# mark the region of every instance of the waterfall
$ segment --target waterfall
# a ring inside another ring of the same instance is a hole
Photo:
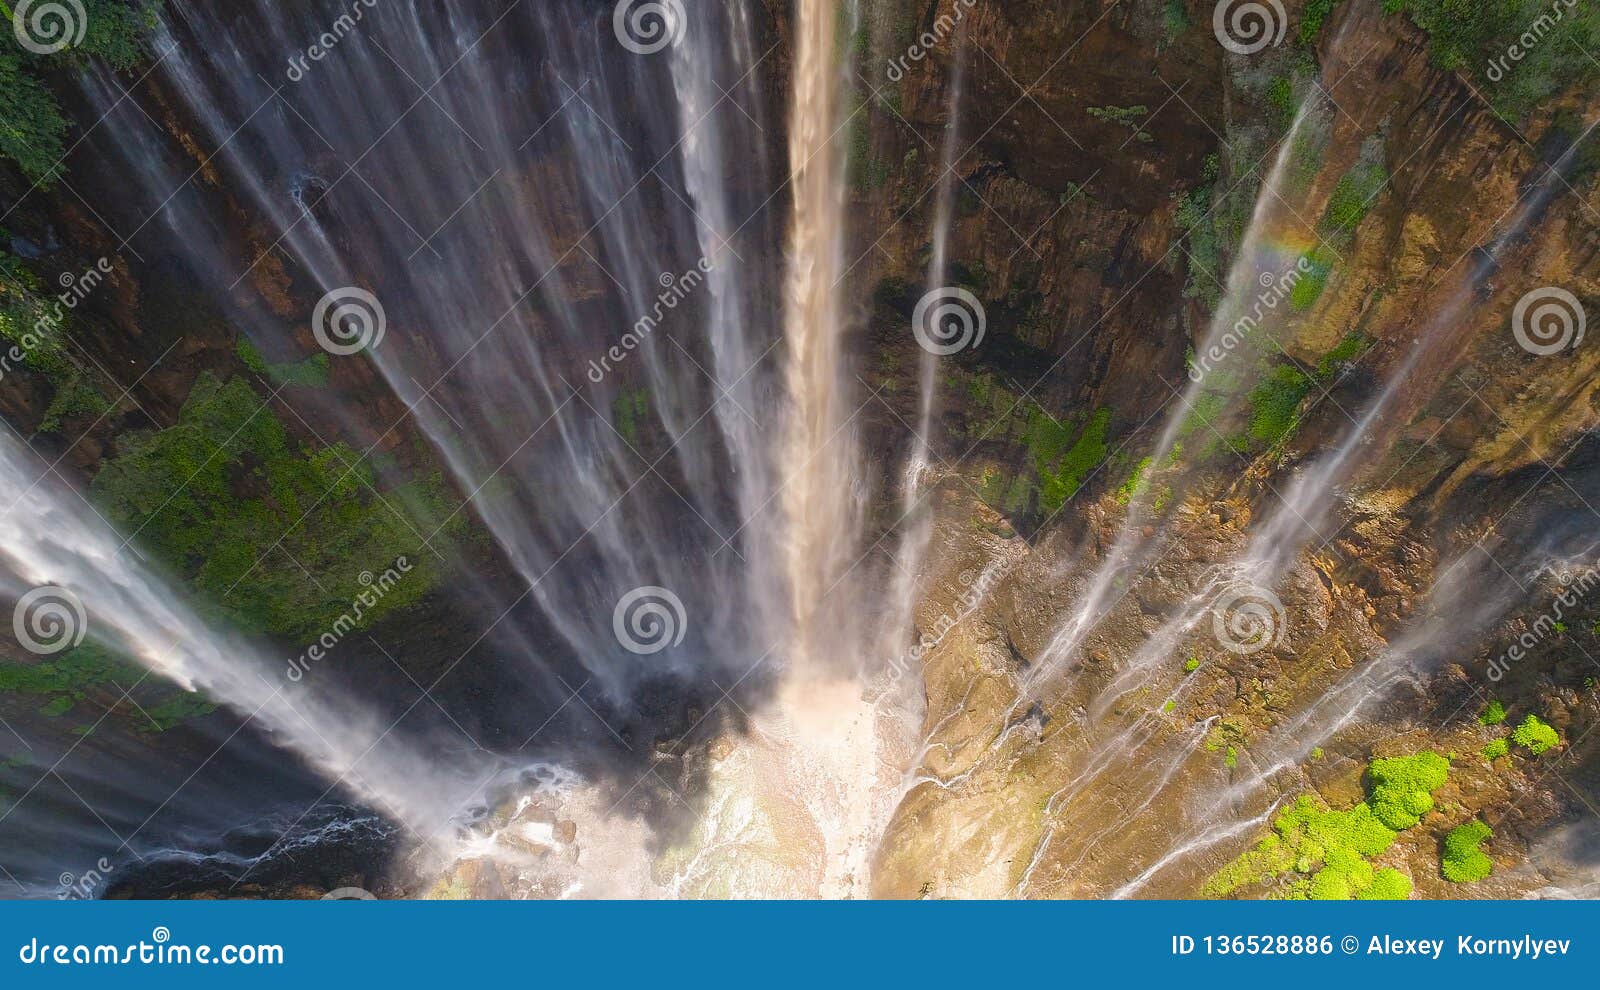
[[[965,73],[963,56],[965,27],[964,21],[953,49],[946,129],[941,147],[940,171],[936,190],[930,256],[924,291],[931,294],[943,290],[948,273],[948,252],[954,209],[960,139],[959,117]],[[919,406],[918,425],[906,473],[906,487],[909,494],[915,493],[928,466],[930,436],[936,397],[936,379],[939,356],[924,346],[919,362]]]
[[[795,72],[789,138],[789,167],[793,199],[783,317],[787,343],[786,383],[791,407],[782,446],[785,558],[794,629],[791,649],[797,663],[810,668],[835,661],[826,655],[843,645],[828,630],[838,628],[838,615],[828,615],[825,603],[847,573],[857,531],[855,432],[847,414],[841,356],[843,328],[839,298],[843,273],[843,152],[838,140],[841,72],[835,45],[837,7],[826,0],[801,0],[797,7]]]
[[[0,550],[3,587],[26,606],[32,589],[61,589],[82,611],[56,613],[54,634],[91,635],[156,675],[227,706],[265,730],[356,796],[391,814],[428,841],[441,838],[451,819],[465,807],[488,763],[486,753],[442,763],[360,701],[316,689],[314,675],[299,683],[287,676],[282,661],[268,661],[257,649],[211,628],[183,603],[176,591],[138,561],[115,532],[99,520],[82,496],[58,482],[9,430],[0,434],[0,505],[6,506],[8,536]]]
[[[519,609],[500,631],[524,632],[530,655],[558,648],[623,707],[641,681],[671,672],[684,679],[739,677],[757,643],[779,575],[761,576],[773,527],[760,513],[776,487],[759,438],[777,412],[768,386],[771,320],[758,311],[767,194],[760,175],[726,176],[722,161],[759,159],[757,129],[726,124],[754,112],[744,19],[700,5],[681,27],[671,52],[636,55],[619,46],[610,22],[572,4],[526,5],[497,14],[464,8],[386,7],[286,86],[278,56],[319,36],[315,12],[256,1],[247,5],[251,39],[209,9],[184,7],[167,14],[155,46],[173,51],[157,68],[216,153],[206,164],[272,232],[259,246],[186,234],[180,246],[197,270],[221,270],[229,308],[264,348],[300,348],[312,301],[370,291],[390,329],[354,360],[370,359],[446,465],[503,553],[520,575],[537,615]],[[637,588],[666,588],[682,602],[688,645],[643,662],[613,637],[611,609]],[[167,185],[187,164],[135,133],[104,153],[143,178],[150,219],[186,209],[204,191]],[[256,298],[273,271],[285,268],[304,289],[307,310],[266,316]],[[535,654],[526,676],[558,696],[564,693]],[[97,103],[115,104],[115,87],[90,85]],[[382,422],[376,442],[390,441],[401,423]],[[738,479],[733,499],[716,480],[726,473]]]

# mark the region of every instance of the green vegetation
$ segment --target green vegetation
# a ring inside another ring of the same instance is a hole
[[[1535,755],[1542,754],[1560,743],[1560,737],[1556,730],[1535,715],[1529,714],[1513,732],[1510,739],[1515,743],[1527,749]]]
[[[1434,808],[1431,792],[1444,785],[1448,777],[1449,763],[1445,757],[1435,752],[1426,751],[1415,756],[1373,760],[1369,765],[1367,773],[1370,800],[1374,816],[1386,826],[1398,832],[1416,825],[1422,816]]]
[[[632,447],[638,447],[641,426],[647,419],[649,411],[649,401],[647,389],[639,388],[635,389],[623,388],[613,400],[612,409],[613,424],[618,434]]]
[[[1486,726],[1503,723],[1507,716],[1507,712],[1502,702],[1497,699],[1491,699],[1484,710],[1478,718],[1479,723]]]
[[[1189,193],[1180,203],[1175,215],[1175,221],[1186,239],[1189,258],[1188,275],[1184,293],[1186,298],[1197,299],[1209,310],[1215,310],[1220,302],[1222,275],[1222,237],[1216,221],[1215,186],[1220,170],[1219,156],[1210,155],[1204,165],[1201,185]]]
[[[1339,0],[1308,0],[1303,11],[1298,33],[1300,41],[1308,46],[1314,44],[1321,31],[1326,18]]]
[[[246,368],[261,375],[278,384],[319,388],[327,386],[330,370],[330,362],[327,353],[320,353],[300,362],[279,364],[269,363],[247,338],[241,337],[236,345],[236,353]]]
[[[1588,3],[1563,11],[1559,21],[1551,14],[1551,0],[1383,0],[1386,13],[1404,13],[1430,37],[1429,52],[1434,63],[1445,70],[1464,70],[1473,75],[1501,114],[1514,122],[1564,87],[1588,84],[1598,72],[1588,53],[1600,45],[1600,8]],[[1519,59],[1509,58],[1508,49],[1515,42],[1523,54]]]
[[[1118,504],[1126,506],[1145,491],[1147,487],[1147,475],[1152,463],[1152,457],[1144,457],[1135,467],[1126,481],[1117,491],[1116,498]]]
[[[1484,746],[1481,752],[1484,758],[1491,761],[1504,756],[1509,753],[1510,742],[1508,738],[1502,737],[1493,740]]]
[[[1188,29],[1190,22],[1182,0],[1167,0],[1163,13],[1164,42],[1168,45],[1172,43]]]
[[[872,115],[869,104],[857,94],[854,109],[847,123],[847,175],[856,192],[863,193],[883,187],[891,177],[894,163],[874,155],[872,143]]]
[[[1356,899],[1367,900],[1405,900],[1409,898],[1413,888],[1412,880],[1399,870],[1392,868],[1385,868],[1375,871],[1371,885],[1366,889],[1355,894]]]
[[[1237,766],[1238,758],[1237,749],[1233,746],[1229,746],[1226,751],[1224,761],[1225,766],[1229,769],[1233,769]]]
[[[1437,753],[1425,752],[1415,756],[1371,761],[1367,775],[1369,798],[1348,811],[1331,811],[1314,795],[1302,795],[1274,820],[1273,833],[1208,879],[1202,891],[1208,896],[1225,897],[1248,885],[1288,878],[1271,896],[1304,899],[1396,899],[1410,896],[1411,880],[1395,869],[1374,869],[1370,861],[1388,849],[1402,831],[1417,822],[1409,813],[1402,818],[1410,823],[1396,829],[1382,815],[1394,812],[1397,801],[1409,809],[1432,805],[1431,791],[1444,784],[1449,764]]]
[[[0,338],[6,343],[0,344],[0,351],[9,352],[13,345],[22,353],[22,365],[55,377],[63,376],[71,368],[64,351],[70,313],[44,294],[38,276],[19,259],[0,249]],[[4,231],[0,231],[0,239],[9,240]]]
[[[1270,448],[1286,439],[1298,421],[1296,415],[1300,405],[1312,387],[1312,379],[1293,364],[1281,364],[1273,367],[1248,395],[1253,410],[1248,432],[1252,438]]]
[[[1443,844],[1441,869],[1445,879],[1457,883],[1468,883],[1480,881],[1490,875],[1493,864],[1491,859],[1479,849],[1481,843],[1492,836],[1492,829],[1480,820],[1475,819],[1456,827],[1447,834]]]
[[[1337,183],[1323,217],[1322,226],[1329,234],[1347,234],[1354,231],[1370,210],[1371,205],[1388,182],[1389,174],[1382,164],[1377,162],[1361,162],[1352,167]]]
[[[1106,435],[1110,420],[1110,409],[1096,410],[1070,447],[1066,446],[1072,436],[1072,430],[1039,408],[1031,419],[1027,442],[1040,482],[1040,506],[1046,513],[1054,513],[1076,494],[1089,475],[1097,468],[1107,455]]]
[[[0,661],[0,695],[32,696],[46,699],[38,711],[47,718],[64,716],[95,692],[114,696],[140,683],[143,673],[140,668],[120,660],[105,648],[90,640],[58,656],[27,663]],[[164,731],[181,718],[204,714],[214,710],[202,697],[148,679],[139,704],[156,724],[145,720],[135,708],[132,712],[117,710],[120,714],[137,719],[138,728],[145,731]]]
[[[1290,294],[1290,304],[1296,311],[1303,311],[1309,309],[1317,302],[1330,279],[1336,259],[1325,247],[1319,246],[1306,255],[1310,270],[1302,275],[1292,288]]]
[[[1198,656],[1192,656],[1184,663],[1184,671],[1187,673],[1192,673],[1198,669],[1200,665],[1200,660]]]
[[[71,696],[62,695],[55,698],[39,710],[39,714],[48,717],[58,717],[65,714],[72,709],[75,703]]]
[[[362,615],[361,627],[420,599],[438,579],[437,557],[423,546],[422,536],[435,528],[400,513],[403,506],[421,520],[450,518],[455,529],[462,525],[437,478],[398,485],[380,495],[374,470],[344,443],[308,450],[293,440],[266,402],[240,378],[224,383],[205,373],[196,382],[174,426],[165,430],[120,436],[118,455],[104,464],[91,489],[110,521],[190,582],[202,602],[248,629],[301,638],[317,634],[344,612],[362,589],[360,573],[388,568],[402,555],[412,559],[415,569]]]
[[[48,187],[60,174],[68,124],[55,97],[42,78],[47,69],[78,64],[87,56],[99,57],[115,69],[128,70],[143,57],[139,39],[153,23],[161,0],[83,0],[86,30],[81,44],[52,55],[38,55],[24,48],[10,37],[0,47],[0,90],[6,97],[0,112],[0,154],[14,162],[29,181]],[[12,1],[0,5],[8,28],[14,11]]]
[[[1125,107],[1111,106],[1087,108],[1086,112],[1093,118],[1104,123],[1123,126],[1133,132],[1135,140],[1146,143],[1153,140],[1152,136],[1141,128],[1142,122],[1149,117],[1149,108],[1144,105],[1133,105]]]
[[[1292,124],[1296,111],[1298,102],[1296,97],[1294,78],[1290,75],[1283,75],[1274,78],[1267,88],[1266,97],[1273,110],[1279,127],[1286,128]]]
[[[1319,361],[1315,376],[1320,380],[1326,379],[1346,364],[1356,360],[1369,349],[1373,341],[1358,331],[1352,331]]]

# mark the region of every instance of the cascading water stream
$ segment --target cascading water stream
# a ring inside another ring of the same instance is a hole
[[[350,791],[403,822],[424,845],[443,838],[451,820],[467,806],[492,763],[487,754],[458,754],[448,763],[440,762],[402,730],[354,698],[330,695],[317,687],[317,670],[308,671],[299,683],[287,677],[281,662],[270,662],[254,647],[211,628],[182,603],[171,587],[135,560],[114,531],[97,520],[80,497],[46,474],[46,470],[9,431],[0,435],[0,505],[6,506],[7,534],[0,551],[6,588],[18,598],[35,588],[63,588],[81,603],[83,613],[56,617],[126,655],[153,674],[223,704],[263,728],[284,745]]]
[[[274,92],[275,58],[318,33],[308,13],[255,3],[250,43],[225,43],[233,28],[200,8],[175,11],[155,42],[172,53],[158,68],[217,152],[206,167],[222,173],[273,231],[266,254],[190,243],[197,269],[230,256],[239,264],[221,283],[248,297],[284,255],[318,295],[370,288],[390,329],[364,351],[434,445],[538,605],[538,618],[614,699],[625,700],[638,680],[671,671],[697,678],[709,664],[730,682],[746,669],[779,578],[759,567],[769,554],[741,552],[769,540],[775,525],[760,514],[777,487],[760,439],[775,411],[765,389],[769,350],[751,313],[763,220],[759,179],[742,186],[723,172],[728,159],[756,158],[748,131],[725,127],[747,87],[742,20],[696,7],[673,51],[657,60],[602,48],[611,28],[571,5],[526,6],[497,18],[472,10],[383,9],[326,59]],[[664,587],[684,600],[697,647],[639,663],[612,636],[610,610],[629,590]],[[165,153],[137,136],[115,154],[138,156],[133,172],[149,177],[151,216],[184,206],[163,183],[174,170],[149,167]],[[283,347],[296,331],[257,315],[252,330],[265,346]],[[666,434],[659,446],[645,442],[641,402]],[[727,464],[738,481],[731,498],[713,481]],[[524,42],[547,54],[543,59],[514,58]],[[584,580],[550,579],[563,565]],[[640,106],[642,92],[668,94]],[[289,175],[305,190],[290,196]]]
[[[1245,315],[1250,300],[1260,294],[1259,275],[1292,271],[1295,261],[1283,258],[1266,237],[1282,205],[1286,200],[1286,179],[1296,141],[1307,124],[1316,94],[1301,103],[1257,195],[1251,219],[1228,273],[1226,290],[1197,353],[1206,354],[1220,347]],[[1154,493],[1148,485],[1130,501],[1126,517],[1104,558],[1091,574],[1075,608],[1049,643],[1039,664],[1031,671],[1028,684],[1013,707],[1013,713],[1027,705],[1062,664],[1070,661],[1089,634],[1098,626],[1114,603],[1109,599],[1121,578],[1144,561],[1159,541],[1146,533],[1152,518]],[[1216,374],[1216,368],[1203,364],[1191,378],[1166,419],[1149,462],[1157,471],[1170,460],[1185,425],[1202,399],[1208,378]],[[1174,490],[1171,501],[1181,502],[1181,491]]]

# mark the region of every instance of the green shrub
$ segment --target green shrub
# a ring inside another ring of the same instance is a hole
[[[1295,283],[1290,292],[1290,304],[1297,311],[1308,310],[1317,302],[1329,281],[1335,265],[1335,257],[1324,248],[1318,247],[1305,257],[1310,269]]]
[[[1535,755],[1542,754],[1560,743],[1560,738],[1555,729],[1534,715],[1529,714],[1513,732],[1511,738],[1516,744],[1525,748]]]
[[[1180,203],[1175,215],[1175,221],[1187,243],[1188,271],[1184,294],[1186,298],[1199,299],[1207,310],[1215,310],[1220,302],[1221,286],[1224,276],[1222,270],[1223,236],[1218,227],[1222,204],[1214,204],[1215,184],[1219,174],[1220,165],[1218,157],[1213,155],[1206,160],[1201,185],[1191,191]]]
[[[1493,740],[1484,746],[1481,752],[1484,758],[1491,761],[1509,754],[1510,740],[1504,737]]]
[[[1444,841],[1441,866],[1444,878],[1454,883],[1467,883],[1476,882],[1489,876],[1492,870],[1492,860],[1478,848],[1481,843],[1492,836],[1492,829],[1480,820],[1475,819],[1451,829]]]
[[[1414,826],[1434,805],[1431,792],[1444,785],[1448,778],[1449,763],[1445,757],[1435,752],[1427,751],[1413,756],[1373,760],[1369,765],[1367,773],[1372,810],[1376,818],[1392,830],[1401,831]]]
[[[1288,437],[1296,425],[1299,406],[1309,392],[1312,384],[1311,379],[1297,367],[1291,364],[1281,364],[1273,367],[1248,395],[1252,410],[1249,432],[1253,439],[1269,447],[1275,446]]]
[[[1308,45],[1314,44],[1322,28],[1326,18],[1339,0],[1308,0],[1302,14],[1298,35],[1301,42]]]
[[[1056,420],[1040,407],[1030,420],[1027,441],[1040,482],[1040,507],[1046,513],[1054,513],[1079,491],[1082,485],[1106,457],[1109,450],[1106,440],[1111,414],[1109,409],[1098,409],[1071,444],[1072,432],[1068,426]]]
[[[1371,884],[1367,889],[1356,894],[1356,899],[1367,900],[1405,900],[1409,898],[1413,888],[1412,882],[1408,876],[1394,868],[1383,868],[1374,873]]]
[[[1514,122],[1564,87],[1587,84],[1596,76],[1596,67],[1589,55],[1600,42],[1600,8],[1588,3],[1565,11],[1558,21],[1551,16],[1551,0],[1383,0],[1386,13],[1405,12],[1414,23],[1429,35],[1429,56],[1442,69],[1471,71],[1497,111]],[[1515,62],[1505,58],[1508,46],[1537,25],[1543,25],[1538,42],[1524,47],[1525,55]]]
[[[117,456],[107,460],[91,484],[93,496],[109,520],[190,583],[201,605],[251,630],[296,637],[313,636],[346,611],[363,588],[360,573],[382,571],[404,555],[414,562],[413,571],[363,614],[362,628],[392,610],[416,603],[441,576],[439,559],[421,543],[441,519],[450,519],[449,534],[465,524],[437,478],[396,485],[379,494],[376,472],[345,444],[306,450],[292,438],[267,403],[240,378],[223,384],[209,374],[200,375],[174,424],[168,430],[119,436]]]
[[[1486,726],[1499,724],[1504,722],[1507,716],[1506,710],[1502,702],[1497,699],[1491,699],[1479,717],[1479,722]]]
[[[1381,164],[1357,164],[1335,186],[1323,218],[1323,227],[1330,235],[1351,233],[1366,216],[1377,196],[1388,181],[1388,173]]]
[[[74,66],[87,57],[98,57],[119,71],[131,68],[142,58],[141,37],[153,23],[162,0],[84,0],[86,34],[79,45],[49,56],[30,53],[9,36],[0,47],[0,90],[6,97],[0,108],[0,154],[14,161],[29,181],[46,187],[59,177],[68,123],[51,91],[42,80],[43,72],[54,66]],[[4,4],[5,27],[9,34],[12,4]]]
[[[1193,673],[1200,665],[1200,659],[1196,656],[1191,656],[1184,665],[1184,671],[1187,673]]]
[[[241,337],[236,346],[236,352],[243,364],[250,370],[264,376],[274,383],[316,388],[324,387],[328,384],[331,368],[329,357],[326,353],[319,353],[303,361],[290,363],[269,363],[248,339]]]
[[[613,423],[617,432],[629,446],[637,447],[639,443],[641,426],[645,423],[649,414],[648,390],[623,388],[615,398],[612,405]]]
[[[1135,467],[1128,478],[1118,490],[1116,497],[1118,504],[1126,506],[1143,493],[1147,486],[1147,475],[1152,463],[1152,458],[1146,456]]]

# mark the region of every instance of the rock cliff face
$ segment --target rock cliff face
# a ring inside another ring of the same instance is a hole
[[[1422,896],[1508,896],[1583,884],[1594,837],[1580,821],[1600,792],[1591,730],[1599,713],[1600,602],[1592,601],[1600,347],[1582,340],[1582,313],[1600,313],[1600,141],[1585,139],[1600,110],[1592,75],[1580,75],[1525,104],[1449,57],[1430,4],[1290,3],[1283,39],[1250,54],[1229,53],[1213,30],[1214,4],[1186,0],[863,0],[854,11],[850,268],[860,424],[874,462],[897,462],[922,424],[924,353],[911,329],[917,305],[932,287],[960,287],[982,306],[984,337],[934,362],[927,475],[935,513],[907,669],[926,698],[922,748],[874,866],[873,892],[889,897],[1301,895],[1326,866],[1273,822],[1303,794],[1337,812],[1376,802],[1373,760],[1437,751],[1451,763],[1417,821],[1361,857],[1364,892],[1374,870],[1399,869]],[[101,214],[118,196],[115,170],[86,160],[48,193],[0,168],[11,249],[46,286],[107,263],[106,283],[75,308],[64,368],[15,367],[0,382],[0,416],[85,485],[150,432],[181,424],[198,383],[246,379],[305,450],[381,444],[388,485],[450,486],[402,404],[364,361],[309,367],[310,326],[293,353],[253,353],[175,257],[137,257],[118,236],[145,218]],[[194,182],[240,252],[260,255],[273,236],[208,161],[178,100],[151,81],[141,105],[193,156]],[[1492,827],[1490,877],[1469,885],[1445,879],[1440,848],[1451,829],[1478,818]],[[783,120],[790,11],[774,0],[757,6],[770,121]],[[1519,342],[1527,294],[1555,287],[1569,322],[1565,348]],[[266,254],[250,274],[259,305],[285,317],[316,303]],[[456,628],[425,595],[387,617],[396,639],[428,634],[448,656]],[[1242,587],[1269,594],[1266,633],[1231,634],[1224,599]],[[492,581],[507,565],[465,531],[458,552]],[[1499,742],[1531,716],[1555,729],[1557,745]],[[372,417],[343,417],[310,381],[331,375],[338,401],[367,405]],[[899,495],[887,470],[875,494],[880,524],[895,516]],[[1263,843],[1299,851],[1284,862],[1240,860]],[[62,83],[72,117],[90,113]],[[463,691],[493,693],[491,673]]]
[[[1360,803],[1371,759],[1435,749],[1453,759],[1432,811],[1372,861],[1402,868],[1423,896],[1509,895],[1569,881],[1549,847],[1574,841],[1558,827],[1583,814],[1593,783],[1593,605],[1567,604],[1568,619],[1513,670],[1499,671],[1496,658],[1572,588],[1533,572],[1581,551],[1570,510],[1587,499],[1596,351],[1529,354],[1512,333],[1523,294],[1552,285],[1592,303],[1597,291],[1593,146],[1575,146],[1595,117],[1592,84],[1569,87],[1513,121],[1472,72],[1439,69],[1424,30],[1371,4],[1339,3],[1322,26],[1279,48],[1237,58],[1218,45],[1198,5],[1092,4],[1054,19],[1019,2],[976,7],[874,112],[900,128],[874,137],[873,154],[900,162],[890,188],[867,195],[887,233],[863,261],[884,282],[873,326],[897,420],[915,422],[914,352],[898,345],[924,278],[930,213],[915,198],[944,164],[918,160],[937,145],[959,50],[967,65],[949,279],[973,290],[987,308],[990,338],[944,363],[935,429],[941,521],[919,628],[935,645],[926,658],[925,754],[882,849],[875,889],[887,896],[1301,895],[1320,861],[1208,887],[1207,879],[1271,832],[1278,810],[1307,793],[1340,810]],[[1238,653],[1223,648],[1212,621],[1219,592],[1272,549],[1251,544],[1252,523],[1284,543],[1277,639]],[[1182,394],[1218,310],[1224,329],[1254,310],[1269,359],[1214,387],[1215,411]],[[1167,484],[1160,466],[1142,462],[1171,416],[1188,417],[1180,447],[1214,447],[1159,519],[1129,522],[1145,488]],[[1439,843],[1446,830],[1478,816],[1493,826],[1494,877],[1474,887],[1442,880]],[[1488,759],[1508,726],[1477,721],[1490,699],[1558,725],[1561,749]],[[1111,577],[1105,605],[1081,637],[1064,636],[1132,526],[1160,549]],[[1288,158],[1242,258],[1239,238],[1281,141]],[[1261,308],[1285,248],[1316,272]],[[1248,270],[1247,306],[1219,306],[1229,263]],[[1072,472],[1066,501],[1050,485],[1092,433],[1092,455]],[[1356,453],[1330,478],[1316,470],[1346,440]],[[1318,484],[1335,488],[1324,516],[1304,496]],[[931,30],[934,8],[916,8],[918,30]]]

